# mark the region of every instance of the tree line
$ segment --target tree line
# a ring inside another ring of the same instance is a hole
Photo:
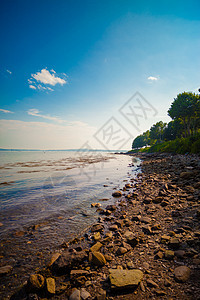
[[[188,92],[184,92],[177,95],[177,96],[172,103],[168,111],[168,115],[173,119],[169,123],[165,123],[160,121],[155,124],[148,130],[135,138],[132,144],[132,149],[136,148],[140,148],[149,145],[153,145],[158,143],[162,143],[164,141],[168,141],[173,140],[177,138],[185,137],[185,138],[197,135],[200,131],[200,95],[194,93]]]

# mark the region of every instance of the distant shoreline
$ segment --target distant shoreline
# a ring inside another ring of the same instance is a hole
[[[37,151],[41,152],[54,151],[68,151],[72,152],[76,151],[79,152],[77,151],[86,152],[118,152],[116,153],[121,152],[126,152],[129,150],[113,150],[97,149],[80,149],[82,148],[76,149],[44,149],[46,150],[38,149],[6,149],[0,148],[0,151]]]

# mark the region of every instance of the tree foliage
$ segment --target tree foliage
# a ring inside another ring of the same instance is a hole
[[[183,123],[185,136],[186,137],[196,133],[199,125],[200,111],[200,98],[198,94],[183,92],[185,93],[179,94],[178,93],[177,98],[175,98],[169,110],[168,111],[169,116],[174,120],[178,120],[178,119]]]
[[[145,132],[134,139],[132,146],[132,148],[138,148],[143,147],[147,145],[151,145],[158,144],[164,141],[169,141],[174,140],[178,138],[184,137],[188,137],[196,135],[200,129],[200,95],[194,93],[188,92],[184,92],[177,95],[177,96],[172,103],[168,111],[168,115],[173,119],[168,124],[161,121],[158,122],[151,127],[150,130]]]

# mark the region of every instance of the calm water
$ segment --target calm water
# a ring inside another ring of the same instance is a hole
[[[32,151],[21,152],[15,151],[2,151],[0,154],[0,222],[4,225],[0,227],[0,236],[3,237],[14,230],[23,230],[29,226],[46,222],[50,227],[48,231],[48,237],[51,232],[60,229],[62,235],[64,229],[65,239],[71,236],[90,224],[94,222],[97,217],[96,209],[91,207],[91,202],[100,202],[103,207],[115,201],[112,197],[113,188],[121,188],[124,184],[123,179],[129,174],[133,178],[138,171],[140,162],[138,159],[123,155],[117,155],[113,153],[99,152],[85,152],[51,151],[44,152]],[[108,201],[98,201],[102,198],[108,198]],[[128,166],[133,163],[133,167]]]

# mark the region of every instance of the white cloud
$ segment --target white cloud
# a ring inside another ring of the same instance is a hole
[[[79,124],[74,124],[77,122],[75,121],[73,126],[57,124],[51,124],[44,122],[26,122],[18,120],[5,120],[1,119],[0,122],[1,144],[0,147],[3,148],[35,149],[61,149],[78,148],[82,146],[87,140],[90,140],[92,135],[96,132],[97,128],[90,126],[86,123],[84,127]]]
[[[36,89],[34,90],[38,89],[34,86],[30,84],[29,87],[32,89]]]
[[[31,78],[29,80],[28,78],[29,87],[32,89],[37,89],[41,91],[53,91],[55,90],[50,87],[47,85],[53,86],[57,85],[57,84],[62,86],[67,83],[67,79],[66,81],[67,75],[64,73],[60,76],[57,75],[55,71],[56,70],[51,69],[49,72],[47,69],[42,69],[41,71],[34,73],[36,74],[31,74]]]
[[[7,113],[13,113],[13,112],[8,110],[2,109],[0,109],[0,112]]]
[[[36,72],[38,73],[34,74],[31,75],[35,80],[45,84],[49,84],[55,86],[57,84],[62,84],[60,85],[66,84],[66,80],[63,79],[55,76],[55,71],[53,70],[54,75],[53,73],[52,75],[47,69],[42,69],[41,72]]]
[[[157,81],[159,78],[158,77],[150,76],[149,75],[148,80],[153,81]]]
[[[58,122],[58,123],[62,123],[67,121],[61,119],[58,117],[56,117],[48,115],[40,114],[40,111],[38,109],[34,108],[32,109],[30,109],[26,112],[30,115],[43,118],[46,119]]]
[[[12,74],[12,72],[11,71],[7,69],[6,71],[10,74]]]

